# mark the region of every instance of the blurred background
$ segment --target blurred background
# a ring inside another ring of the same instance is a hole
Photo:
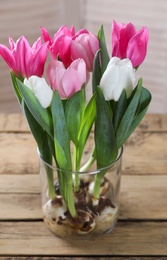
[[[0,1],[0,43],[4,44],[8,46],[8,39],[10,35],[15,41],[23,34],[31,44],[40,36],[40,25],[48,30],[51,36],[58,30],[60,26],[64,24],[70,27],[73,23],[77,30],[86,27],[86,29],[96,34],[101,24],[103,24],[105,32],[107,44],[109,52],[111,51],[111,25],[113,18],[118,22],[126,23],[131,22],[139,29],[143,26],[147,26],[149,30],[149,42],[147,58],[139,69],[138,74],[143,77],[143,85],[151,91],[153,98],[148,113],[167,113],[167,26],[167,0],[161,0],[157,1],[153,0],[102,0],[46,0],[48,1],[40,0],[14,0]],[[0,58],[0,113],[6,113],[10,112],[12,113],[17,112],[21,113],[21,110],[17,102],[10,79],[9,69],[4,61]]]

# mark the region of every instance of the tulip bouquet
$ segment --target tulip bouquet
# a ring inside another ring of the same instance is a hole
[[[148,38],[148,29],[144,27],[138,31],[133,24],[117,23],[113,20],[112,31],[112,51],[111,58],[107,51],[103,26],[101,26],[97,36],[85,29],[75,32],[74,25],[69,29],[64,25],[57,31],[52,39],[47,30],[41,27],[41,37],[31,46],[23,35],[16,42],[9,37],[10,48],[0,44],[0,54],[10,68],[13,85],[16,95],[38,147],[40,154],[45,162],[51,165],[54,160],[58,171],[58,183],[63,203],[73,219],[77,218],[78,214],[76,207],[74,193],[78,193],[81,188],[80,180],[77,173],[88,171],[92,164],[96,164],[97,169],[111,165],[116,160],[119,150],[140,122],[147,111],[151,98],[149,91],[142,86],[142,78],[136,81],[136,71],[146,57]],[[86,164],[80,165],[87,141],[92,131],[94,132],[94,146],[90,157]],[[51,200],[60,197],[55,190],[54,178],[51,169],[47,172],[48,184],[48,193]],[[97,175],[93,183],[92,197],[99,200],[100,196],[100,186],[105,175],[105,169],[101,174]],[[90,77],[92,72],[92,95],[87,103],[85,89]],[[67,171],[66,177],[62,177],[63,171]]]

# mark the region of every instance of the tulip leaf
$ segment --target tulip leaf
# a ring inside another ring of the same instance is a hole
[[[54,139],[55,149],[57,161],[61,169],[68,170],[70,171],[72,168],[71,158],[70,143],[70,139],[69,134],[67,129],[66,118],[65,116],[63,104],[61,99],[60,98],[58,91],[55,91],[53,97],[53,98],[51,106],[51,110],[54,128]]]
[[[65,106],[65,113],[67,125],[68,131],[71,139],[74,143],[76,146],[78,143],[78,136],[82,118],[85,106],[85,88],[82,88],[82,89],[74,94],[68,101]]]
[[[102,24],[98,32],[98,38],[100,43],[101,57],[101,63],[102,61],[101,68],[101,73],[103,76],[104,71],[105,71],[107,66],[110,59],[107,49],[106,44],[104,32],[103,26]]]
[[[20,81],[21,80],[16,79],[19,89],[22,94],[26,104],[28,108],[33,116],[41,126],[51,137],[53,136],[52,131],[52,121],[50,115],[50,114],[47,109],[44,109],[39,102],[32,91]]]
[[[41,126],[33,116],[27,106],[25,102],[23,101],[25,100],[22,100],[22,104],[23,112],[25,115],[27,122],[34,137],[37,143],[39,149],[42,154],[42,146],[44,135],[44,130]]]
[[[101,75],[100,58],[100,50],[96,52],[94,59],[93,67],[92,76],[92,88],[94,94],[95,92],[97,87],[100,83]]]
[[[117,102],[113,101],[114,103],[113,119],[113,123],[115,131],[115,133],[121,120],[126,110],[127,104],[126,92],[127,91],[123,90],[121,95],[118,101]]]
[[[10,72],[13,85],[15,92],[16,95],[19,103],[21,106],[22,100],[22,95],[19,89],[17,84],[16,79],[17,78],[13,71]]]
[[[140,102],[137,114],[134,118],[130,128],[125,137],[124,138],[124,142],[125,142],[135,129],[139,124],[143,118],[146,113],[149,106],[149,104],[151,101],[151,95],[149,91],[143,87],[142,88],[142,92],[140,100]]]
[[[111,113],[109,109],[109,105],[108,104],[104,98],[103,94],[100,88],[98,86],[97,90],[96,105],[96,110],[95,131],[95,141],[96,147],[97,167],[99,168],[107,166],[114,162],[117,156],[118,152],[118,151],[115,134],[113,125],[112,120]]]
[[[116,132],[116,135],[118,147],[121,147],[123,144],[125,140],[125,136],[126,136],[130,128],[137,111],[137,109],[139,105],[141,95],[142,91],[142,79],[140,79],[138,83],[138,84],[134,90],[127,108],[124,114]]]
[[[83,117],[80,128],[79,137],[78,135],[79,143],[79,161],[81,160],[82,154],[88,137],[92,127],[93,123],[95,119],[96,111],[96,98],[95,100],[96,94],[94,94],[87,105],[85,109]]]

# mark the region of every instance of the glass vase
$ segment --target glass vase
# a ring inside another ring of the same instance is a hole
[[[92,170],[84,172],[70,172],[59,169],[55,166],[50,165],[45,162],[38,150],[39,160],[39,164],[41,187],[41,192],[43,216],[44,221],[49,230],[59,237],[66,239],[92,239],[112,231],[116,224],[118,219],[119,209],[119,199],[121,175],[121,164],[123,151],[122,147],[116,160],[113,164],[101,169]],[[78,184],[78,189],[74,184],[76,181]],[[62,182],[63,184],[63,190],[62,187]],[[69,209],[70,206],[71,212]]]

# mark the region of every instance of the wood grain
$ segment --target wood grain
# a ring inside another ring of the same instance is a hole
[[[167,254],[167,223],[157,222],[128,222],[119,222],[113,233],[107,235],[98,239],[90,241],[70,241],[59,239],[50,233],[43,223],[39,222],[0,222],[1,239],[0,242],[0,251],[2,255],[8,255],[10,250],[10,254],[15,255],[26,255],[46,255],[55,256],[62,255],[62,251],[64,256],[73,256],[78,255],[82,256],[91,255],[97,256],[98,255],[115,255],[122,256],[120,255],[131,256],[137,255],[140,256],[145,255],[159,256],[157,255],[166,256]]]
[[[139,131],[135,131],[124,146],[123,165],[122,169],[124,174],[133,174],[131,175],[140,174],[148,174],[155,175],[166,174],[167,170],[167,151],[166,147],[167,137],[167,132],[162,132],[161,136],[156,132],[147,132],[142,133]],[[34,174],[38,173],[38,159],[35,141],[30,133],[0,133],[0,141],[1,145],[0,154],[0,174]],[[93,138],[89,143],[87,148],[84,159],[88,158],[93,146]],[[156,148],[158,146],[158,154]]]
[[[167,194],[166,190],[167,176],[155,176],[153,177],[148,175],[142,176],[122,176],[120,202],[120,219],[129,220],[167,220]],[[39,175],[2,175],[1,181],[0,194],[0,208],[4,210],[0,210],[0,220],[23,220],[28,219],[35,220],[42,219],[40,190]]]
[[[25,132],[29,131],[29,129],[25,118],[24,117],[21,113],[14,113],[10,114],[4,113],[0,113],[0,132]],[[147,132],[156,132],[167,131],[167,114],[147,114],[143,119],[139,126],[137,127],[136,131]]]

